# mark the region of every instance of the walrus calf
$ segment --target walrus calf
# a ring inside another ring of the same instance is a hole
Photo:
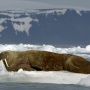
[[[17,51],[5,51],[1,53],[0,54],[0,60],[2,60],[5,66],[8,71],[18,71],[21,67],[24,70],[32,71],[36,70],[34,71],[58,71],[65,70],[78,73],[83,73],[90,74],[90,62],[83,58],[82,57],[70,54],[59,54],[51,52],[43,51],[31,50],[27,50],[29,51],[21,51],[23,52]]]

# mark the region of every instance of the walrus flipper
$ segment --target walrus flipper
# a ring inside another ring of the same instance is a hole
[[[27,64],[19,64],[21,65],[17,65],[19,66],[17,67],[19,71],[20,68],[24,70],[31,71],[37,71],[29,65]]]
[[[73,63],[73,61],[75,58],[75,56],[73,56],[69,57],[65,62],[64,65],[64,69],[68,71],[75,72],[76,72],[80,71],[78,66]]]

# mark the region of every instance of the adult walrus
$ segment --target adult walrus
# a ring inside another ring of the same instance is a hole
[[[21,67],[23,70],[34,71],[32,70],[41,71],[58,71],[65,70],[78,73],[85,73],[90,74],[90,62],[83,58],[82,57],[70,54],[59,54],[51,52],[43,51],[33,50],[29,50],[27,51],[21,51],[23,52],[17,51],[5,51],[1,53],[0,54],[0,60],[2,60],[4,62],[5,66],[8,71],[18,71]]]

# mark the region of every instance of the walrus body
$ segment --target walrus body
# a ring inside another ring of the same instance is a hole
[[[29,50],[30,51],[25,51],[21,52],[17,51],[5,51],[0,54],[0,60],[2,60],[4,62],[5,66],[8,71],[18,71],[21,67],[24,70],[32,71],[36,70],[37,71],[58,71],[65,70],[78,73],[85,73],[89,74],[90,72],[90,62],[83,58],[82,57],[70,54],[59,54],[45,51]]]

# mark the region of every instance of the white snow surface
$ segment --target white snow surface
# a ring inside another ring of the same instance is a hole
[[[30,29],[32,25],[30,24],[29,24],[32,20],[32,18],[28,17],[24,17],[26,18],[22,18],[16,19],[12,18],[11,21],[17,21],[21,22],[19,26],[17,23],[12,23],[13,25],[13,29],[14,27],[15,31],[20,31],[21,32],[25,31],[27,34],[28,36],[29,34],[29,29]],[[24,22],[24,24],[21,23]]]
[[[0,83],[9,82],[27,83],[47,83],[62,84],[75,84],[79,85],[90,86],[90,74],[82,74],[76,73],[65,71],[25,71],[21,69],[16,72],[8,72],[5,67],[2,61],[0,61]],[[69,53],[81,56],[85,58],[86,58],[90,59],[90,45],[87,45],[87,46],[83,48],[79,46],[75,47],[74,46],[72,47],[67,47],[69,48],[65,47],[66,48],[51,46],[53,45],[39,45],[23,44],[22,43],[17,45],[15,44],[0,44],[0,52],[7,50],[19,51],[34,50],[40,50],[58,53]]]

